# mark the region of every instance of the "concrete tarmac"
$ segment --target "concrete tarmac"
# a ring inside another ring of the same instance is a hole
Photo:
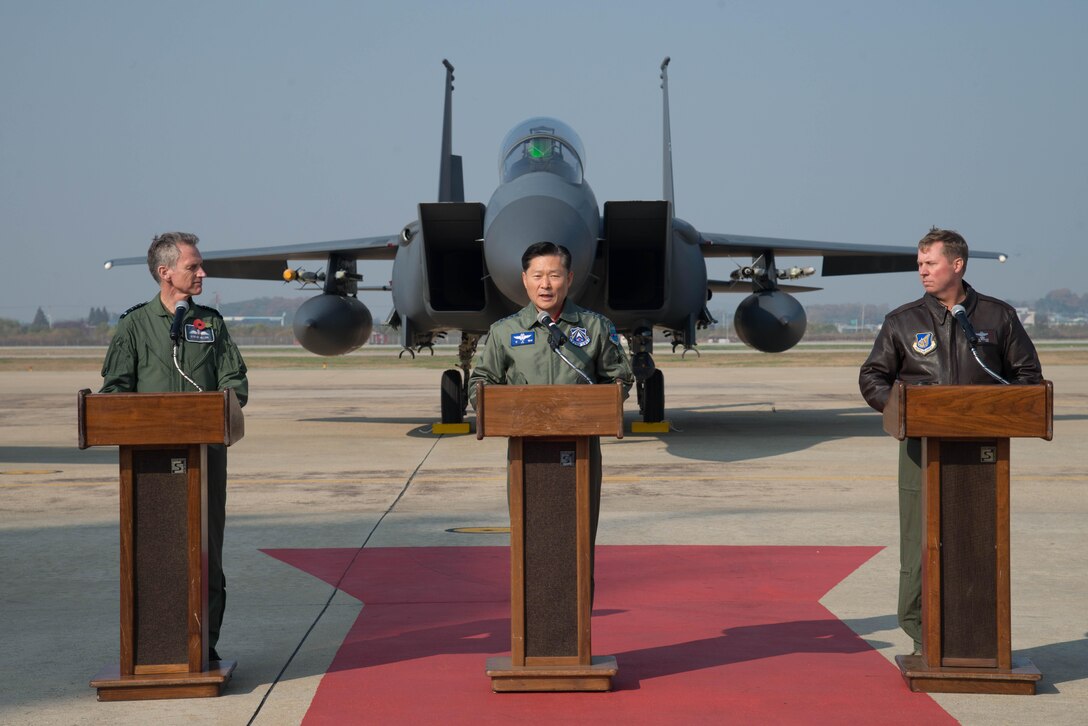
[[[99,704],[87,682],[104,666],[118,661],[118,506],[116,449],[76,449],[75,391],[101,385],[96,372],[0,371],[0,637],[4,677],[0,682],[0,723],[68,724],[299,723],[325,671],[363,604],[260,552],[262,548],[343,548],[403,546],[506,545],[506,535],[453,533],[453,528],[506,526],[505,441],[430,434],[438,409],[438,371],[399,367],[391,360],[389,368],[254,369],[244,439],[231,448],[225,561],[229,598],[219,653],[240,664],[221,698]],[[889,660],[911,648],[895,619],[898,555],[896,472],[897,442],[883,434],[879,417],[860,400],[854,367],[686,367],[672,371],[664,365],[671,433],[603,441],[604,483],[599,544],[882,546],[883,550],[828,593],[821,602]],[[1088,482],[1083,445],[1088,438],[1088,367],[1070,365],[1045,368],[1056,389],[1054,441],[1015,440],[1012,449],[1012,615],[1014,655],[1029,657],[1044,674],[1036,696],[933,695],[938,704],[964,725],[1088,723],[1088,576]],[[627,424],[635,420],[635,403],[627,402]]]

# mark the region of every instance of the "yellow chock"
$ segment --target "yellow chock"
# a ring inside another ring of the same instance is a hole
[[[631,433],[668,433],[670,430],[670,421],[652,422],[648,422],[636,421],[631,423]]]
[[[469,434],[471,431],[470,423],[466,422],[460,423],[433,423],[431,431],[434,434],[451,434],[458,435]]]

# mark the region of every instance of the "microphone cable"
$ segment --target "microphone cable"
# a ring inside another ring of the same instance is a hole
[[[1010,382],[989,368],[981,359],[978,353],[975,345],[969,345],[970,349],[974,357],[983,370],[997,382],[1006,385],[1011,385]]]
[[[553,346],[552,348],[559,357],[573,370],[589,384],[593,384],[594,383],[585,372],[574,365],[564,354],[558,347]]]
[[[175,367],[181,376],[192,385],[195,387],[198,392],[204,392],[204,389],[189,377],[181,368],[178,361],[178,353],[179,345],[176,341],[173,346],[173,360]]]
[[[965,307],[961,304],[957,304],[950,309],[950,311],[959,323],[962,329],[971,352],[973,356],[983,370],[996,381],[1005,385],[1010,385],[1010,382],[989,368],[982,360],[977,350],[977,344],[979,337],[975,332],[968,318]]]

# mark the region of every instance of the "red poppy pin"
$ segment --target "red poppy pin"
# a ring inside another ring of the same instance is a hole
[[[206,326],[205,322],[201,319],[195,319],[192,324],[195,329],[199,331],[204,330]]]

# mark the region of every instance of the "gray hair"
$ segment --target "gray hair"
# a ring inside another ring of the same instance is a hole
[[[182,232],[167,232],[154,237],[147,254],[147,262],[151,275],[156,282],[161,282],[157,270],[160,265],[169,268],[173,268],[180,255],[178,244],[196,246],[200,239],[194,234]]]

